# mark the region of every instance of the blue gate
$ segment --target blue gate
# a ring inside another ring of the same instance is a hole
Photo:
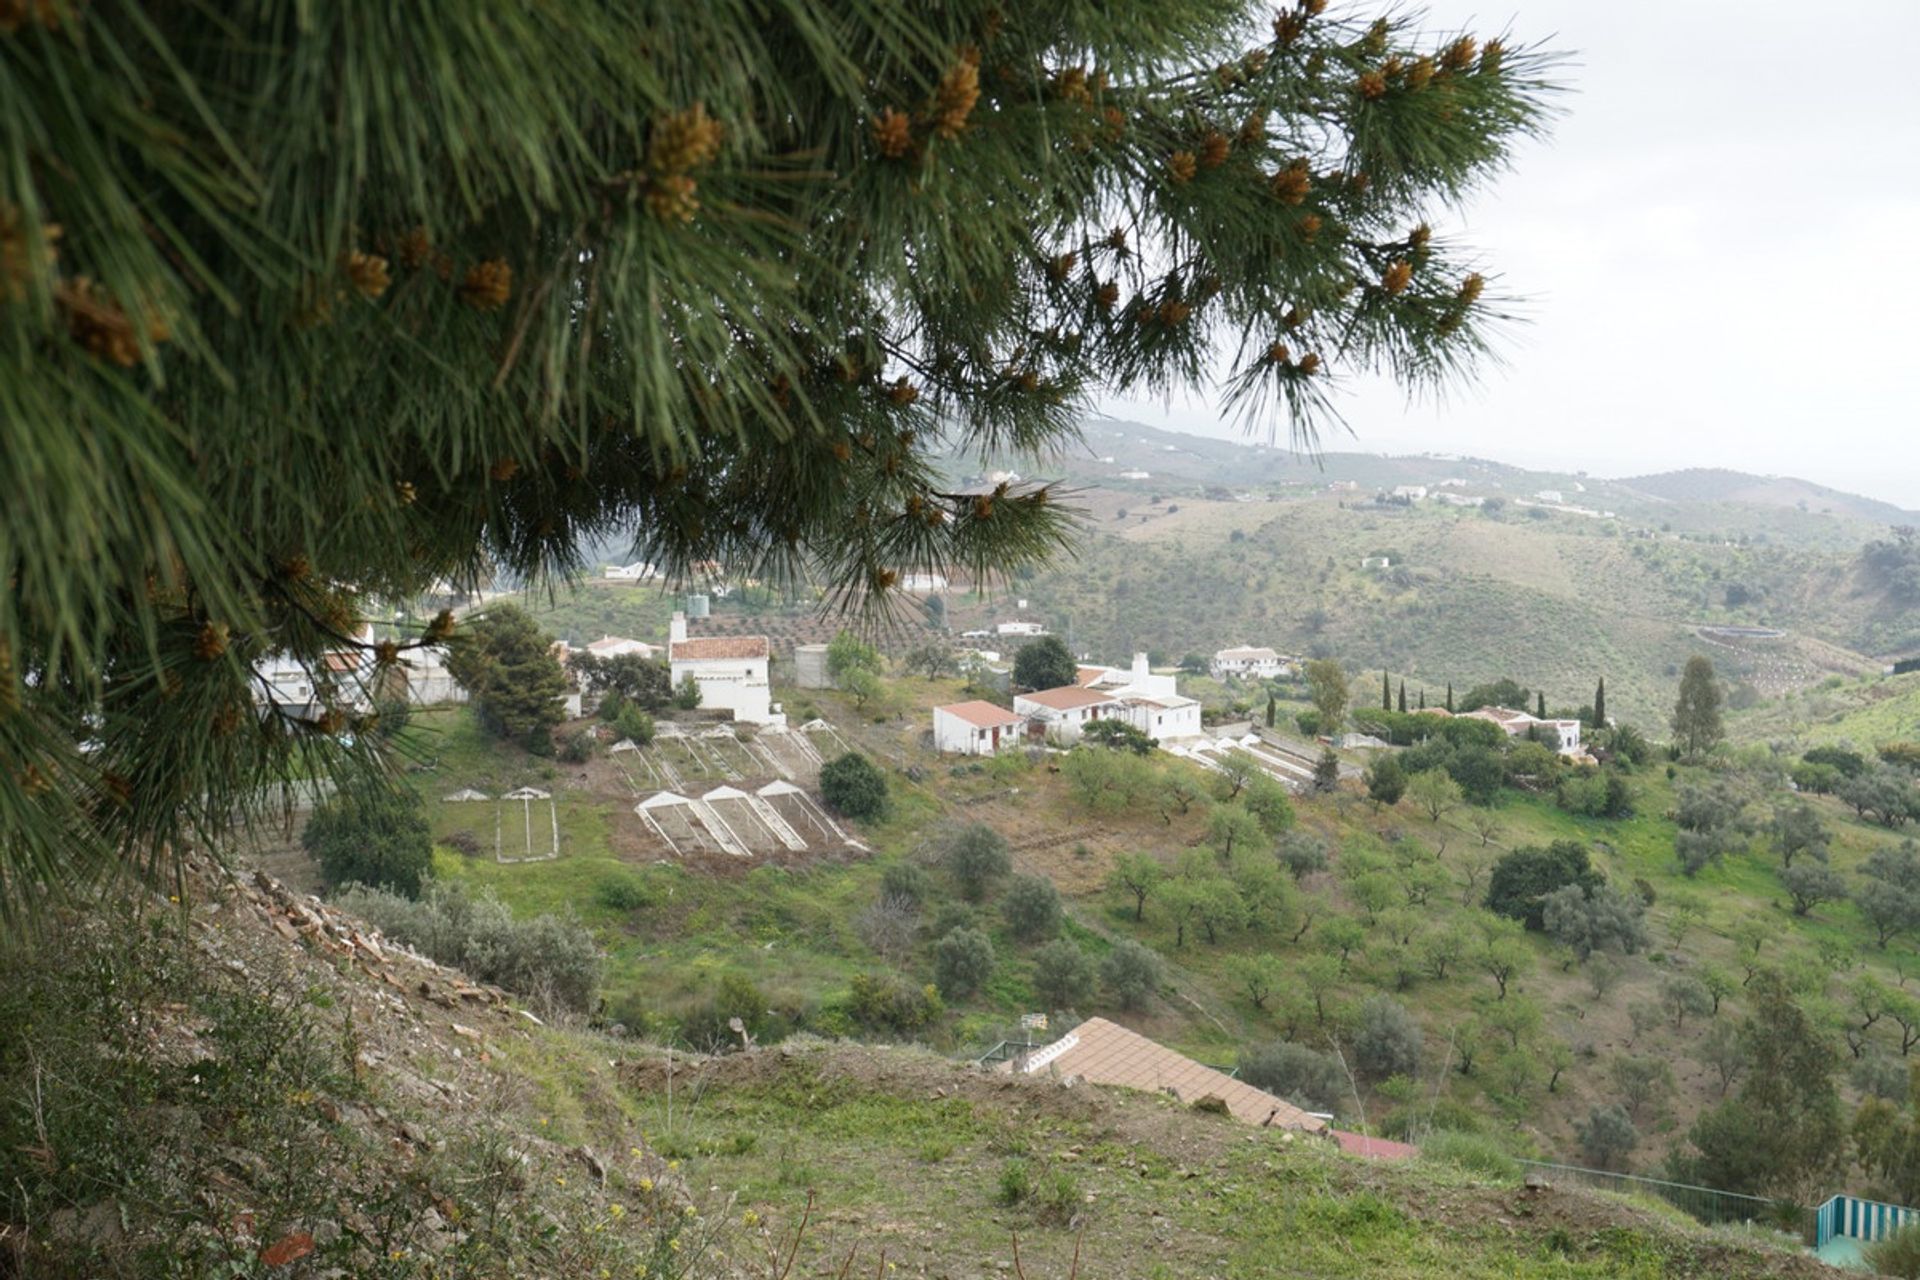
[[[1835,1195],[1821,1205],[1817,1213],[1815,1248],[1820,1248],[1836,1237],[1847,1237],[1864,1241],[1879,1241],[1909,1222],[1920,1220],[1920,1210],[1843,1195]]]

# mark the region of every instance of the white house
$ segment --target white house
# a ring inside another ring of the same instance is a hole
[[[1070,745],[1078,739],[1085,726],[1095,719],[1118,716],[1122,705],[1120,699],[1111,694],[1075,685],[1014,695],[1014,711],[1028,718],[1031,727],[1036,728],[1047,738],[1062,745]]]
[[[1289,667],[1288,661],[1271,648],[1243,646],[1216,651],[1210,668],[1214,678],[1239,677],[1272,678],[1285,674]]]
[[[669,648],[670,677],[676,689],[689,675],[701,690],[703,708],[731,710],[736,721],[758,724],[784,724],[784,716],[775,711],[771,703],[769,678],[770,644],[765,636],[688,638],[685,614],[677,612],[671,618]]]
[[[1362,557],[1361,569],[1366,570],[1373,570],[1378,569],[1383,570],[1391,568],[1391,557],[1384,555]]]
[[[1004,747],[1015,745],[1023,738],[1027,717],[985,701],[975,700],[933,708],[933,726],[936,749],[943,753],[991,755]]]
[[[1118,473],[1118,478],[1129,480],[1145,480],[1150,478],[1150,472],[1143,470],[1131,469]]]
[[[650,660],[661,655],[661,647],[629,638],[604,635],[585,646],[586,651],[603,660],[621,656],[636,655]]]
[[[1134,653],[1130,669],[1084,664],[1077,666],[1077,682],[1081,687],[1119,694],[1136,694],[1143,696],[1173,697],[1177,694],[1176,675],[1152,673],[1147,653]]]
[[[1176,694],[1162,695],[1130,693],[1123,694],[1118,716],[1148,736],[1161,742],[1202,736],[1201,705],[1197,700]]]
[[[1046,634],[1044,626],[1037,622],[1016,620],[998,623],[995,630],[999,636],[1038,636]]]
[[[1544,489],[1536,492],[1536,498],[1543,503],[1558,504],[1565,502],[1563,491],[1554,489]]]
[[[606,566],[603,575],[604,579],[612,581],[639,581],[660,578],[664,576],[656,567],[643,561],[623,566]]]
[[[948,579],[944,574],[925,572],[909,572],[900,576],[900,589],[909,592],[917,592],[934,593],[947,591],[949,586]]]
[[[1465,713],[1461,717],[1485,720],[1497,725],[1510,737],[1526,736],[1532,733],[1561,754],[1572,757],[1582,757],[1586,754],[1581,739],[1582,723],[1576,719],[1541,719],[1525,711],[1499,707],[1488,707]]]
[[[439,647],[423,647],[404,654],[401,661],[406,673],[409,702],[422,706],[466,702],[469,694],[452,676],[446,665],[446,651]]]
[[[1427,497],[1429,492],[1426,486],[1416,485],[1400,485],[1393,490],[1393,496],[1413,502],[1423,501]]]

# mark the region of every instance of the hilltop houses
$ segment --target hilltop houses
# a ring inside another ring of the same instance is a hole
[[[1247,678],[1272,678],[1286,674],[1289,669],[1288,661],[1271,648],[1241,646],[1217,651],[1210,665],[1211,674],[1219,680],[1230,677]]]
[[[1534,736],[1564,756],[1581,758],[1587,755],[1581,741],[1582,723],[1577,719],[1542,719],[1524,711],[1501,707],[1486,707],[1463,713],[1462,718],[1481,719],[1496,724],[1510,737]]]
[[[1025,740],[1038,739],[1070,747],[1096,719],[1122,720],[1158,742],[1201,737],[1201,703],[1178,693],[1174,675],[1153,673],[1147,654],[1139,653],[1128,668],[1081,665],[1074,685],[1015,694],[1011,711],[981,700],[934,707],[933,728],[937,750],[961,754],[988,754]]]
[[[731,710],[736,721],[757,724],[784,724],[784,717],[772,706],[770,683],[770,642],[766,636],[688,637],[685,613],[672,614],[668,650],[670,677],[675,687],[690,677],[701,691],[703,708]]]

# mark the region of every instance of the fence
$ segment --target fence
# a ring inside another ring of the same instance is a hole
[[[1795,1203],[1627,1174],[1521,1159],[1522,1167],[1543,1171],[1551,1179],[1573,1181],[1592,1188],[1624,1194],[1646,1195],[1661,1199],[1705,1224],[1755,1223],[1798,1234],[1809,1243],[1815,1242],[1817,1227],[1815,1211]]]
[[[1866,1241],[1881,1240],[1909,1222],[1920,1218],[1920,1210],[1836,1194],[1818,1208],[1814,1244],[1817,1249],[1838,1235]]]

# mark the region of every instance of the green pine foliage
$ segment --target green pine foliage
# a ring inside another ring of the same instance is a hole
[[[523,610],[513,605],[499,605],[475,621],[450,649],[449,672],[468,690],[480,723],[492,732],[521,741],[531,749],[543,749],[553,728],[565,720],[566,676],[550,649],[552,642]]]
[[[311,813],[301,834],[302,847],[315,859],[328,886],[356,884],[387,890],[410,899],[418,895],[431,871],[432,836],[417,795],[412,790],[359,789],[346,792],[320,805]]]
[[[402,643],[359,634],[373,601],[408,602],[434,582],[540,581],[581,568],[589,545],[638,530],[635,552],[685,578],[709,560],[769,582],[813,578],[845,609],[891,610],[901,568],[961,566],[975,582],[1031,563],[1065,544],[1075,516],[1044,483],[955,493],[931,462],[937,441],[1038,451],[1067,442],[1094,386],[1137,395],[1197,384],[1219,350],[1236,352],[1225,395],[1258,428],[1309,444],[1329,417],[1329,375],[1382,368],[1421,388],[1469,374],[1509,312],[1470,248],[1429,233],[1426,212],[1484,185],[1546,121],[1551,55],[1511,41],[1428,35],[1411,12],[1374,22],[1298,6],[1273,19],[1211,0],[771,7],[561,3],[421,12],[354,4],[205,11],[109,2],[42,6],[0,44],[0,94],[13,138],[0,187],[0,492],[35,497],[0,509],[0,835],[9,905],[216,829],[288,772],[373,763],[349,676],[327,680],[318,715],[255,714],[255,661],[279,652],[323,670],[330,650],[391,664]],[[455,628],[450,614],[404,634],[440,642]]]

